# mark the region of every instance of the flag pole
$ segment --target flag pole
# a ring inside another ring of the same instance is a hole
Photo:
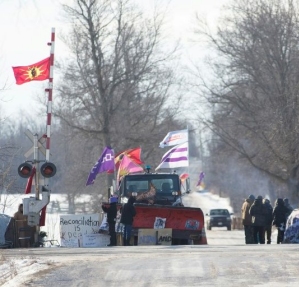
[[[46,130],[46,135],[43,136],[46,138],[46,154],[45,158],[46,162],[50,162],[50,145],[51,127],[52,107],[53,85],[54,62],[54,58],[55,38],[55,28],[51,28],[51,42],[48,42],[47,45],[50,46],[50,66],[49,81],[48,88],[44,90],[46,91],[44,92],[48,92],[47,111]],[[36,232],[38,236],[40,229],[40,225],[44,225],[45,223],[46,211],[47,204],[41,209],[40,221],[39,225],[36,226]],[[45,177],[44,180],[43,185],[48,188],[49,182],[49,178]],[[39,196],[39,189],[37,189],[37,193],[36,197],[38,200]],[[50,197],[50,191],[49,193],[49,199]],[[42,190],[43,192],[43,188],[42,186]]]
[[[53,86],[53,82],[54,62],[54,58],[55,38],[55,28],[52,28],[51,35],[51,42],[48,43],[49,46],[51,46],[50,53],[50,68],[49,85],[47,89],[44,91],[48,92],[47,113],[47,119],[46,144],[46,161],[50,161],[50,145],[51,127],[52,107]]]
[[[190,163],[190,157],[189,142],[189,133],[188,124],[187,126],[187,136],[188,150],[188,173],[190,177],[189,169]]]

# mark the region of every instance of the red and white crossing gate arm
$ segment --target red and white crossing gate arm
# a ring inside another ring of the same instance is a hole
[[[47,119],[46,138],[46,161],[49,161],[50,157],[50,145],[51,127],[52,107],[52,103],[53,83],[54,61],[54,57],[55,39],[55,28],[52,28],[51,35],[51,42],[48,43],[49,46],[51,46],[50,53],[50,67],[49,86],[47,90],[46,88],[46,92],[48,92],[47,114]]]

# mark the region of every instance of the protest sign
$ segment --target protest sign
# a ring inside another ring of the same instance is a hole
[[[75,242],[76,239],[79,243],[79,247],[82,247],[82,236],[85,234],[94,234],[99,232],[100,220],[100,214],[82,214],[80,215],[60,215],[60,232],[61,246],[66,246],[70,242]]]

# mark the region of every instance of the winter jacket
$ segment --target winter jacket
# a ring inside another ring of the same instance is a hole
[[[120,222],[123,224],[128,225],[132,225],[133,223],[133,218],[136,214],[136,211],[134,205],[133,205],[135,200],[134,197],[130,197],[127,203],[123,206],[121,214],[121,218]]]
[[[14,215],[14,219],[16,220],[20,220],[24,221],[27,220],[27,216],[23,214],[23,204],[20,204],[18,208],[18,210]]]
[[[286,220],[292,212],[293,210],[292,206],[288,203],[286,203],[288,204],[284,203],[286,208],[287,208],[288,211],[286,215]]]
[[[269,202],[265,202],[264,204],[265,210],[265,220],[266,226],[272,225],[273,217],[273,208]]]
[[[117,214],[117,206],[115,202],[114,203],[110,203],[110,205],[108,207],[103,205],[102,206],[103,211],[106,213],[107,213],[107,220],[108,224],[110,224],[115,223]]]
[[[262,201],[262,199],[256,198],[249,210],[249,213],[252,217],[252,225],[255,226],[266,226],[266,209]]]
[[[283,199],[279,198],[276,200],[276,204],[273,211],[273,225],[277,226],[275,227],[280,227],[285,226],[286,222],[286,217],[289,211],[284,205]]]
[[[252,217],[249,213],[249,210],[251,206],[253,203],[253,201],[248,198],[249,199],[246,199],[242,206],[241,212],[242,214],[242,221],[243,225],[252,225]]]

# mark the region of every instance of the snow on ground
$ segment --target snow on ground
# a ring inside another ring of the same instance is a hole
[[[17,260],[13,259],[5,258],[1,255],[1,249],[0,252],[0,286],[6,287],[10,287],[22,286],[24,282],[29,280],[32,275],[38,272],[51,267],[51,262],[47,262],[30,258],[21,258]],[[227,208],[231,213],[232,210],[229,204],[229,199],[225,198],[221,198],[208,192],[193,192],[183,197],[183,202],[185,206],[196,207],[201,207],[205,215],[211,208]],[[52,239],[57,240],[60,244],[60,234],[59,227],[60,214],[67,214],[68,206],[66,202],[66,195],[62,194],[51,194],[50,202],[59,202],[61,213],[57,212],[57,208],[52,208],[51,203],[48,205],[46,219],[46,225],[47,226],[40,228],[48,233],[48,239]],[[13,195],[7,199],[10,204],[5,207],[5,214],[12,216],[17,211],[19,203],[22,203],[22,199],[33,195],[23,195]],[[90,195],[82,195],[79,200],[80,203],[86,202],[90,202]],[[1,209],[0,212],[3,213]]]
[[[1,254],[1,250],[0,253],[0,286],[5,287],[13,287],[24,286],[23,284],[28,280],[29,280],[32,275],[38,272],[49,268],[53,264],[49,261],[45,261],[34,259],[27,258],[17,259],[19,260],[14,259],[10,259],[4,258]]]

